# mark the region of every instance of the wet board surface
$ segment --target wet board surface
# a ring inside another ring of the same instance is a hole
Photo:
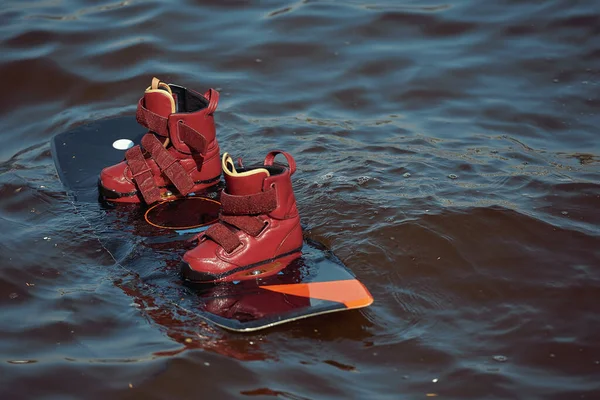
[[[220,205],[218,201],[222,184],[211,190],[181,199],[160,203],[150,207],[131,204],[115,204],[102,201],[99,195],[97,183],[101,169],[123,160],[126,141],[137,143],[145,132],[130,116],[97,121],[54,136],[52,143],[52,153],[59,176],[73,200],[74,206],[95,233],[102,245],[122,268],[142,281],[154,298],[152,304],[170,304],[199,316],[222,328],[240,332],[254,331],[312,316],[365,307],[374,301],[368,290],[341,262],[336,256],[318,243],[306,239],[302,255],[277,275],[260,279],[218,284],[194,285],[184,282],[179,275],[179,263],[184,252],[194,246],[189,240],[216,221]]]

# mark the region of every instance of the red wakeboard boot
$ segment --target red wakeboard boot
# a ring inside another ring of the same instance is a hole
[[[141,140],[141,144],[128,149],[125,154],[125,160],[115,165],[105,168],[101,172],[99,182],[100,192],[106,200],[115,202],[138,203],[142,201],[148,204],[158,201],[187,195],[205,189],[218,183],[221,175],[220,152],[216,136],[213,114],[217,107],[219,95],[215,89],[209,89],[204,95],[180,86],[164,83],[153,77],[151,86],[146,89],[143,97],[139,100],[136,115],[137,122],[149,130]]]
[[[236,169],[230,156],[226,152],[222,159],[222,166],[225,178],[226,187],[221,194],[221,212],[219,222],[212,226],[198,237],[198,245],[184,254],[181,270],[184,279],[195,282],[212,282],[233,281],[262,278],[276,274],[284,268],[293,260],[301,255],[303,236],[291,180],[296,168],[295,161],[287,152],[273,151],[268,153],[262,165]],[[282,154],[288,162],[288,166],[274,163],[276,154]]]

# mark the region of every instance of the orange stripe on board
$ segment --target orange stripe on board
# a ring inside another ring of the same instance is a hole
[[[350,280],[345,280],[322,282],[301,283],[297,284],[270,285],[260,286],[260,288],[276,292],[305,297],[331,301],[342,303],[348,308],[358,308],[367,306],[372,304],[373,300],[372,296],[363,284],[354,278]]]

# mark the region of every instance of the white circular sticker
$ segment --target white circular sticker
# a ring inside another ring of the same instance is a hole
[[[114,141],[112,145],[114,149],[121,150],[126,150],[134,146],[134,142],[128,139],[119,139],[115,141]]]

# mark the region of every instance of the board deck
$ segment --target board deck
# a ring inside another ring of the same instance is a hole
[[[58,174],[79,212],[96,233],[103,246],[119,264],[153,287],[157,296],[182,309],[196,314],[216,325],[231,331],[250,332],[313,316],[365,307],[372,303],[373,299],[367,288],[348,270],[334,254],[318,243],[305,239],[302,255],[278,274],[267,278],[229,283],[198,285],[183,282],[177,272],[179,259],[191,245],[188,240],[217,220],[220,205],[218,199],[222,184],[206,192],[194,194],[183,199],[159,203],[150,207],[140,205],[107,203],[100,198],[97,183],[101,169],[124,159],[124,143],[131,141],[137,144],[145,131],[130,116],[97,121],[57,135],[52,139],[52,152]]]

